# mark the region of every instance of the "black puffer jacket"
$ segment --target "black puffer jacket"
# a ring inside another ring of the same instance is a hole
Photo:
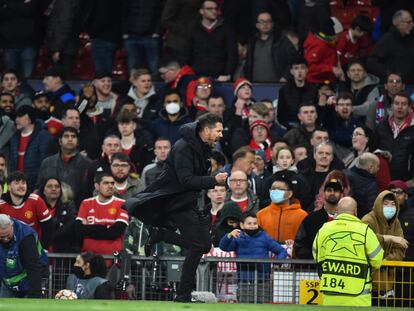
[[[30,1],[18,0],[0,0],[0,47],[5,48],[39,47],[43,39],[45,28],[44,17],[42,14],[49,4],[50,0],[34,0]]]
[[[209,159],[211,152],[211,148],[202,141],[199,137],[197,129],[198,122],[195,122],[183,125],[180,129],[180,134],[182,138],[177,141],[172,148],[164,165],[164,170],[156,181],[139,194],[127,200],[126,205],[130,215],[134,216],[146,224],[162,224],[164,220],[163,216],[173,211],[178,207],[192,208],[196,206],[198,194],[200,190],[213,188],[217,184],[214,176],[207,176],[210,165]],[[172,200],[180,194],[181,204],[172,204]]]
[[[371,55],[367,60],[367,71],[379,77],[381,81],[385,81],[387,72],[397,72],[401,73],[404,83],[409,84],[414,83],[414,41],[411,35],[402,37],[399,31],[393,26],[390,31],[383,35],[376,45]]]
[[[216,77],[220,75],[232,75],[236,67],[238,56],[236,39],[233,30],[220,19],[210,33],[205,30],[201,23],[197,23],[192,32],[188,43],[188,47],[186,51],[186,58],[187,62],[195,71],[198,75],[204,75],[212,77]]]
[[[51,53],[58,52],[69,55],[74,55],[78,52],[79,42],[78,36],[80,31],[79,14],[79,0],[55,0],[47,26],[46,37],[46,44]]]
[[[122,30],[123,34],[131,34],[143,36],[148,35],[152,35],[153,33],[162,34],[162,28],[160,24],[160,20],[165,0],[135,0],[133,1],[123,1],[122,14]]]
[[[412,121],[411,126],[400,132],[395,139],[387,119],[378,125],[376,133],[379,140],[378,149],[390,151],[392,155],[392,158],[390,164],[391,179],[394,180],[398,179],[406,181],[413,178],[414,174],[414,120]]]

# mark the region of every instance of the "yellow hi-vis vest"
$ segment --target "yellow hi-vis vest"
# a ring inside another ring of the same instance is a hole
[[[341,214],[334,220],[324,224],[317,234],[313,243],[313,256],[318,265],[318,273],[320,277],[320,290],[326,293],[352,295],[357,295],[369,293],[371,286],[366,289],[366,284],[371,283],[371,265],[373,262],[374,268],[379,268],[383,255],[383,250],[376,236],[367,224],[362,223],[359,219],[354,216],[347,214]]]

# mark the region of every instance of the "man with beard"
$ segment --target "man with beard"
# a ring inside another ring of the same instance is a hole
[[[28,188],[27,177],[22,173],[18,171],[14,171],[8,177],[8,193],[2,196],[2,200],[0,200],[0,213],[8,215],[29,225],[39,236],[42,242],[42,246],[46,249],[49,247],[52,235],[52,224],[51,219],[52,217],[45,203],[41,197],[36,194],[28,192]]]
[[[294,246],[294,254],[297,258],[306,259],[312,259],[312,244],[317,233],[324,223],[335,219],[337,212],[337,205],[339,201],[343,196],[344,189],[342,183],[337,179],[331,179],[325,184],[324,191],[324,201],[323,208],[315,212],[309,214],[302,222],[296,235]]]
[[[95,88],[97,96],[97,102],[96,107],[99,109],[103,108],[103,113],[108,117],[112,116],[118,97],[112,90],[112,73],[96,72],[94,78],[92,82]]]
[[[94,185],[97,196],[84,200],[81,204],[79,210],[76,220],[76,232],[83,241],[82,251],[92,252],[98,254],[112,254],[117,251],[120,252],[122,249],[122,238],[129,221],[128,213],[121,208],[125,201],[114,196],[115,184],[115,180],[109,173],[101,172],[96,175],[94,179]]]
[[[0,113],[3,115],[7,115],[10,119],[14,120],[15,118],[15,97],[11,93],[5,92],[4,91],[0,93]]]
[[[72,190],[74,202],[78,206],[81,201],[92,193],[91,186],[92,186],[90,169],[92,164],[90,160],[78,151],[79,139],[79,133],[74,127],[64,127],[59,134],[59,140],[60,150],[55,154],[46,158],[41,164],[37,180],[37,189],[48,177],[56,177],[62,182],[66,183]]]
[[[165,163],[165,170],[156,181],[135,197],[127,200],[126,206],[130,214],[149,225],[162,227],[152,230],[150,237],[146,245],[146,255],[150,255],[152,247],[155,243],[162,240],[168,243],[178,245],[188,250],[184,263],[176,299],[177,302],[193,302],[191,293],[195,285],[195,274],[202,255],[211,249],[211,239],[209,233],[209,218],[208,211],[196,209],[200,191],[204,189],[211,189],[218,185],[224,185],[228,173],[219,173],[215,176],[206,176],[209,170],[209,161],[211,150],[217,140],[222,137],[223,126],[221,117],[208,113],[195,122],[185,125],[180,128],[181,139],[177,141],[171,150]],[[177,227],[181,234],[175,233]]]
[[[42,120],[45,121],[49,119],[50,115],[50,103],[48,95],[43,91],[39,91],[34,94],[34,95],[32,103],[32,107],[36,110],[37,116],[37,118]]]
[[[0,298],[41,298],[41,290],[42,268],[47,268],[47,257],[39,242],[38,236],[32,228],[24,223],[12,218],[4,214],[0,214],[0,265],[3,267],[0,272],[0,278],[2,281],[0,287]]]
[[[111,159],[111,173],[115,181],[115,193],[114,195],[125,200],[135,195],[143,190],[144,188],[143,182],[141,181],[136,173],[131,173],[131,161],[128,155],[121,153],[115,153]]]

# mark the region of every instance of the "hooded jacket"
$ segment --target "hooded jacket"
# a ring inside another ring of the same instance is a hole
[[[147,224],[163,224],[164,218],[162,216],[174,211],[178,208],[195,208],[197,204],[197,198],[200,190],[207,189],[212,189],[216,184],[216,179],[212,176],[207,176],[210,165],[209,159],[211,152],[211,147],[204,143],[198,135],[198,121],[183,125],[179,131],[182,138],[175,143],[168,155],[167,159],[164,163],[164,170],[156,181],[149,186],[142,192],[135,196],[127,200],[125,205],[130,214]],[[180,204],[171,204],[171,202],[179,193],[181,199]]]
[[[405,250],[400,246],[387,240],[384,236],[389,235],[403,237],[403,231],[400,223],[398,219],[400,208],[397,200],[392,192],[385,190],[378,195],[374,204],[373,210],[362,218],[362,221],[368,224],[372,230],[376,233],[378,239],[384,251],[384,260],[399,261],[403,260]],[[375,271],[373,277],[373,291],[387,291],[393,288],[394,278],[394,269],[389,269],[383,268],[378,271]],[[392,195],[395,201],[395,205],[397,209],[396,215],[389,221],[387,221],[383,214],[383,203],[385,195]],[[378,281],[381,281],[381,287],[379,287]]]
[[[223,236],[229,233],[235,229],[227,224],[227,219],[233,219],[241,222],[243,218],[241,210],[237,204],[233,202],[225,203],[224,207],[217,213],[217,219],[213,226],[211,234],[212,238],[212,242],[215,247],[218,247],[221,239],[223,238]]]
[[[271,204],[257,213],[257,221],[260,227],[269,234],[269,236],[280,243],[285,243],[286,240],[294,240],[300,225],[308,213],[301,208],[299,201],[295,199],[292,204],[276,204],[272,202]]]
[[[182,106],[179,112],[179,117],[173,122],[169,121],[168,114],[164,107],[159,113],[159,117],[153,121],[152,120],[151,126],[151,130],[154,135],[155,139],[159,137],[167,137],[173,145],[180,137],[180,131],[181,126],[187,123],[191,122],[187,109]]]

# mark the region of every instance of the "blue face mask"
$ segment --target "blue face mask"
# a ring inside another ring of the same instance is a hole
[[[277,189],[273,190],[270,190],[270,198],[273,203],[277,204],[282,202],[285,201],[285,191]]]
[[[383,211],[384,217],[388,220],[392,219],[395,216],[396,212],[396,207],[392,206],[383,206]]]

